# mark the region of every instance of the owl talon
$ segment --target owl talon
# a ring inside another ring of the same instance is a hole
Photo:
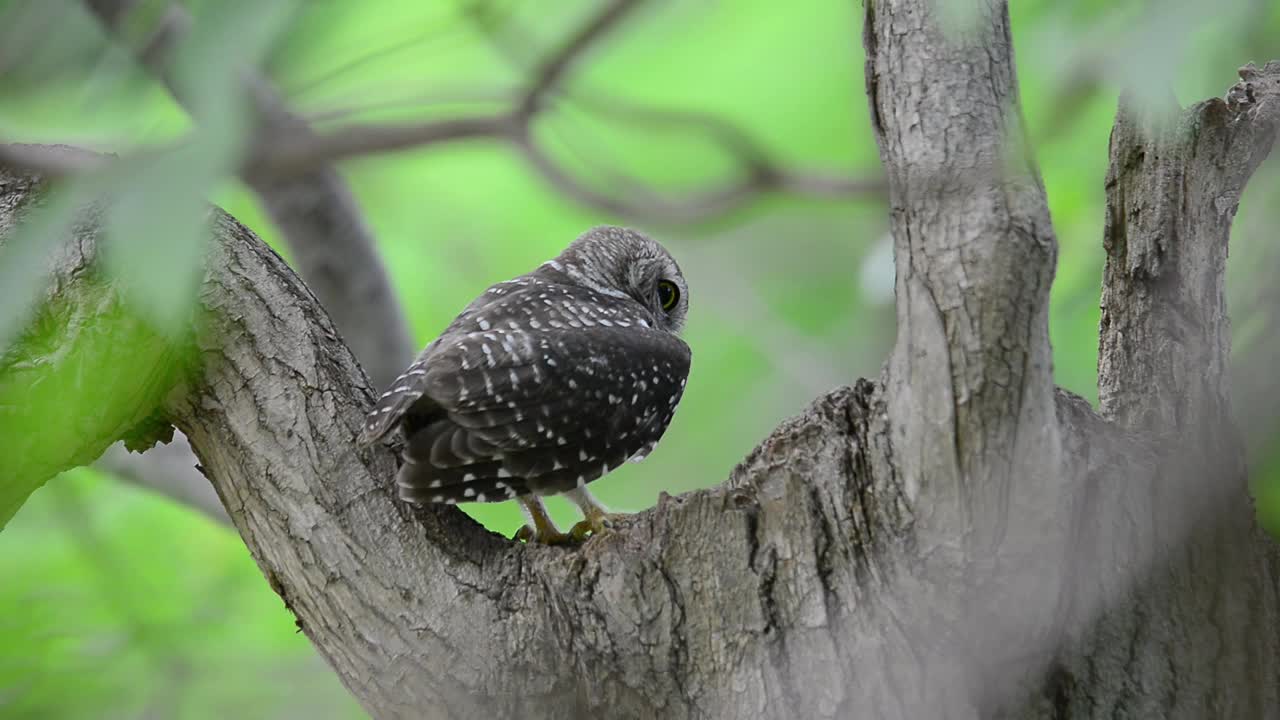
[[[533,528],[528,525],[524,525],[513,535],[513,540],[525,542],[531,544],[558,545],[566,545],[582,540],[572,533],[563,533],[553,529],[547,530],[540,534]]]
[[[529,523],[521,527],[514,536],[513,540],[546,545],[565,545],[575,542],[575,537],[571,534],[560,532],[548,514],[541,500],[535,496],[528,495],[517,498],[528,519]]]
[[[585,519],[575,524],[570,530],[570,534],[576,541],[581,542],[586,540],[593,532],[592,528],[589,522]]]
[[[593,513],[577,523],[572,527],[569,534],[576,540],[582,541],[590,536],[601,535],[612,531],[629,515],[621,513],[605,513]]]

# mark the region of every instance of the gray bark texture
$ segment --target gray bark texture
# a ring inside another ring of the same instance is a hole
[[[1112,138],[1100,361],[1102,412],[1053,386],[1046,316],[1056,248],[1040,178],[1025,146],[1005,3],[983,0],[965,28],[943,28],[931,0],[866,0],[865,31],[869,104],[890,188],[897,269],[898,340],[881,379],[833,391],[775,430],[720,486],[662,499],[612,532],[571,548],[522,545],[488,533],[454,508],[416,509],[394,499],[395,458],[385,450],[358,451],[352,441],[373,398],[367,377],[308,288],[244,226],[216,210],[196,341],[198,361],[163,412],[185,434],[263,573],[345,684],[373,717],[848,718],[1280,718],[1280,553],[1254,526],[1225,380],[1229,343],[1222,285],[1229,227],[1246,180],[1274,145],[1280,114],[1280,64],[1246,68],[1226,99],[1156,112],[1123,101]],[[86,223],[57,262],[58,288],[74,288],[97,253],[95,227]],[[20,208],[39,188],[15,171],[0,171],[1,208]]]

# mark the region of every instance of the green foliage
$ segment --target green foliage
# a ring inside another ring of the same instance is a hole
[[[104,223],[108,237],[106,267],[126,284],[134,304],[165,330],[174,330],[188,323],[200,279],[209,195],[232,175],[239,164],[248,132],[252,126],[250,99],[242,92],[243,68],[256,65],[289,16],[293,2],[236,0],[224,3],[219,12],[200,15],[169,62],[169,85],[182,97],[195,119],[193,135],[179,146],[159,154],[127,159],[109,171],[121,178],[114,190]]]
[[[269,590],[237,534],[147,492],[112,482],[84,469],[64,475],[41,490],[0,536],[0,703],[0,715],[8,720],[97,720],[148,717],[178,720],[233,717],[326,720],[361,717],[358,707],[295,628],[280,599]]]
[[[31,492],[60,471],[92,462],[115,440],[147,421],[177,381],[184,366],[183,341],[159,332],[124,303],[114,284],[93,277],[41,305],[29,325],[0,360],[0,437],[5,438],[5,452],[0,453],[0,527],[4,526]]]

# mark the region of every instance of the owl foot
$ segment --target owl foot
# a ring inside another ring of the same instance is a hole
[[[561,533],[556,528],[546,529],[540,534],[534,527],[525,524],[513,536],[512,540],[547,545],[567,545],[580,539],[571,533]]]
[[[564,545],[576,541],[573,535],[560,532],[550,517],[541,499],[533,495],[527,495],[517,498],[523,511],[526,516],[528,523],[520,528],[513,537],[514,540],[549,545]]]
[[[626,518],[626,514],[610,512],[583,487],[578,487],[565,493],[565,497],[575,504],[583,514],[584,519],[573,526],[569,534],[579,541],[584,540],[590,535],[600,535],[613,530],[617,523]]]
[[[577,541],[583,541],[589,536],[600,535],[611,531],[622,521],[630,515],[622,513],[594,512],[588,513],[587,517],[575,524],[568,534]]]

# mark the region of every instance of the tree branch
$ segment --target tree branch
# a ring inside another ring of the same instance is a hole
[[[1158,429],[1171,418],[1174,424],[1163,429],[1181,429],[1231,416],[1227,368],[1230,344],[1224,280],[1230,230],[1245,185],[1275,144],[1280,123],[1280,63],[1271,62],[1262,70],[1251,64],[1239,70],[1241,80],[1227,92],[1226,99],[1213,98],[1183,110],[1171,99],[1159,107],[1140,107],[1130,94],[1122,97],[1111,139],[1104,246],[1107,256],[1103,290],[1099,354],[1100,400],[1103,413],[1135,428]],[[1152,393],[1152,382],[1178,392]]]
[[[1087,487],[1081,512],[1087,523],[1079,535],[1085,577],[1096,578],[1097,595],[1078,601],[1081,632],[1059,665],[1059,706],[1064,713],[1103,717],[1126,713],[1138,717],[1265,717],[1280,703],[1280,659],[1280,551],[1255,525],[1240,437],[1232,416],[1227,371],[1230,343],[1225,292],[1225,268],[1231,224],[1247,180],[1273,148],[1280,119],[1280,62],[1260,70],[1249,65],[1224,100],[1212,99],[1183,110],[1173,102],[1140,108],[1129,95],[1122,97],[1111,139],[1104,246],[1106,252],[1099,351],[1099,386],[1102,411],[1122,432],[1150,437],[1152,472],[1123,472],[1115,481]],[[1136,558],[1150,558],[1142,584],[1122,589],[1112,585],[1117,545]],[[1078,684],[1098,667],[1111,668],[1118,681],[1087,688]],[[1096,514],[1101,508],[1127,508],[1124,515],[1100,521]],[[1203,675],[1207,647],[1213,647],[1212,676]]]
[[[641,200],[633,197],[625,200],[599,192],[581,183],[561,167],[539,146],[531,140],[523,139],[517,144],[530,163],[548,182],[567,196],[620,217],[632,220],[678,224],[693,224],[721,216],[763,194],[774,191],[791,192],[812,197],[840,198],[856,195],[873,196],[881,192],[883,185],[879,180],[864,180],[791,174],[771,168],[765,168],[724,186],[686,194],[680,199],[657,197]]]
[[[602,113],[626,115],[629,121],[666,124],[679,123],[706,133],[736,156],[744,170],[741,178],[676,199],[656,197],[637,201],[628,195],[612,195],[592,188],[569,173],[532,137],[532,124],[548,105],[547,99],[561,87],[574,64],[643,4],[643,0],[609,0],[536,67],[523,93],[510,110],[494,114],[445,119],[414,125],[388,126],[353,125],[315,134],[283,134],[269,138],[252,153],[250,172],[258,176],[287,178],[316,164],[358,156],[468,139],[490,139],[513,143],[545,180],[572,199],[621,218],[652,223],[691,224],[721,216],[767,193],[784,192],[819,198],[876,197],[883,195],[883,183],[876,179],[840,178],[788,171],[768,159],[765,153],[739,129],[724,121],[704,114],[653,110],[615,101],[595,103]]]
[[[582,203],[628,219],[690,224],[720,216],[760,195],[771,192],[787,192],[803,196],[832,199],[855,196],[881,198],[886,190],[880,178],[870,179],[831,177],[789,171],[772,160],[766,150],[740,127],[720,117],[707,113],[645,107],[616,96],[602,96],[597,93],[566,92],[568,100],[590,112],[627,124],[652,127],[681,128],[705,135],[735,159],[742,175],[738,180],[676,199],[653,198],[646,202],[633,199],[613,197],[580,183],[526,133],[517,138],[518,145],[530,163],[549,182],[566,195]],[[468,14],[501,52],[514,63],[529,62],[523,49],[533,44],[530,34],[516,32],[510,27],[504,28],[503,37],[499,38],[482,3],[470,7]],[[571,43],[558,54],[562,56],[575,45]]]
[[[69,147],[19,143],[0,143],[0,162],[7,168],[50,179],[56,179],[71,175],[79,175],[100,167],[106,160],[104,156]]]
[[[515,113],[517,117],[530,118],[540,110],[544,99],[560,85],[572,65],[580,61],[586,53],[642,4],[644,0],[608,0],[590,19],[576,30],[557,51],[551,54],[541,65],[536,73]]]
[[[593,101],[599,111],[631,122],[670,125],[676,122],[705,133],[739,159],[743,175],[725,184],[693,193],[692,199],[652,196],[647,200],[633,201],[630,193],[613,195],[593,189],[562,168],[547,151],[533,143],[530,126],[577,59],[642,3],[637,0],[614,0],[606,4],[541,64],[512,110],[495,114],[445,119],[414,125],[353,125],[319,133],[310,131],[301,118],[285,111],[266,81],[249,73],[246,84],[263,120],[241,173],[260,193],[269,212],[280,227],[304,276],[312,279],[317,293],[329,308],[360,308],[365,302],[330,302],[324,278],[332,267],[324,261],[313,271],[308,249],[319,246],[322,259],[334,248],[341,248],[340,258],[360,249],[324,242],[294,243],[289,238],[300,237],[348,237],[344,230],[362,225],[346,208],[351,205],[349,191],[327,187],[341,180],[329,176],[328,165],[341,159],[468,139],[502,140],[515,144],[542,176],[556,188],[580,202],[622,218],[653,223],[694,223],[722,216],[765,194],[780,192],[820,198],[882,197],[885,185],[878,179],[844,178],[798,172],[779,166],[739,129],[722,120],[704,114],[643,108],[611,98],[603,104]],[[140,43],[140,58],[157,72],[181,101],[183,92],[164,73],[166,61],[191,22],[185,11],[175,5],[164,14],[156,29]],[[335,318],[363,357],[373,363],[394,353],[359,351],[365,344],[360,332],[385,332],[383,323],[358,322],[353,325],[340,316]],[[92,10],[111,27],[126,15],[134,0],[85,0]],[[273,203],[274,198],[311,196],[325,201],[305,204],[309,208],[333,211],[335,218],[321,222],[291,211],[292,202]],[[24,158],[12,154],[5,158],[12,166],[62,175],[76,168],[40,164],[40,156]],[[352,261],[343,268],[370,268],[370,263]],[[383,375],[382,368],[372,363],[369,370],[375,379]],[[382,283],[357,281],[354,286],[378,288]],[[376,338],[369,342],[379,348],[390,347]],[[359,240],[363,231],[348,235]],[[400,365],[387,359],[388,367]]]
[[[898,339],[888,365],[887,385],[898,471],[911,482],[910,498],[926,511],[919,528],[937,605],[971,621],[970,629],[925,624],[918,633],[954,632],[959,648],[974,649],[981,658],[955,688],[940,687],[941,697],[977,687],[1001,699],[1048,661],[1040,652],[1055,648],[1066,576],[1067,556],[1073,530],[1063,509],[1073,507],[1079,471],[1062,463],[1048,331],[1049,292],[1056,256],[1056,244],[1040,179],[1027,147],[1015,80],[1007,3],[982,0],[960,3],[972,17],[963,30],[951,27],[933,0],[879,0],[865,3],[866,83],[874,129],[889,182],[895,252]],[[984,716],[999,710],[979,702],[977,711]]]
[[[217,522],[230,525],[230,518],[210,483],[195,467],[196,459],[184,435],[176,433],[173,442],[155,447],[143,454],[133,453],[117,442],[95,464],[96,468],[111,473],[120,479],[152,491],[199,512]]]

